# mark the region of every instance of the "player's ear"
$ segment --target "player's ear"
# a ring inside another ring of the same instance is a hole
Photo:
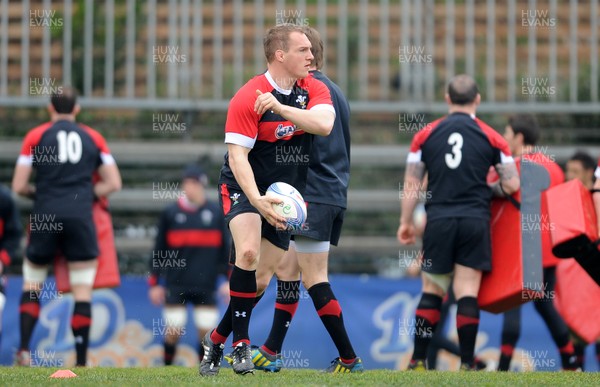
[[[275,60],[280,61],[278,62],[283,62],[284,60],[284,51],[282,50],[276,50],[275,53]]]
[[[446,93],[444,98],[445,98],[446,103],[449,105],[453,104],[452,103],[450,99],[449,94]]]
[[[75,115],[79,114],[79,113],[81,109],[80,105],[79,104],[75,104],[75,106],[74,106],[72,114]]]
[[[479,105],[481,101],[481,96],[478,92],[477,94],[474,101],[475,105]]]
[[[55,114],[55,110],[53,105],[51,104],[53,103],[49,103],[47,106],[47,110],[50,115],[51,115]]]

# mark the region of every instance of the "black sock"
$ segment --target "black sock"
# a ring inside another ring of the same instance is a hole
[[[429,293],[423,293],[420,300],[415,313],[414,348],[412,360],[425,360],[428,347],[439,320],[441,311],[442,301],[442,297]]]
[[[234,266],[231,276],[230,283],[230,303],[232,315],[233,347],[242,342],[244,342],[249,345],[250,343],[248,330],[249,322],[256,297],[257,286],[256,281],[255,270],[250,271],[244,270],[236,266]]]
[[[87,351],[89,344],[89,337],[91,322],[91,302],[82,302],[80,301],[75,303],[71,324],[72,331],[75,339],[76,359],[76,366],[85,366],[87,361]]]
[[[574,344],[574,353],[576,357],[576,365],[577,367],[581,367],[582,371],[585,371],[584,366],[585,350],[586,344],[582,342],[578,341]]]
[[[512,358],[516,345],[520,336],[521,308],[517,307],[505,312],[503,318],[503,322],[501,338],[501,348],[498,369],[498,371],[509,371]]]
[[[22,293],[19,310],[20,320],[20,350],[29,350],[30,340],[39,316],[40,309],[40,305],[37,291],[23,291]]]
[[[168,366],[173,364],[173,361],[175,356],[176,348],[176,344],[171,344],[166,342],[166,341],[163,343],[164,349],[164,364]]]
[[[230,302],[227,309],[217,327],[212,331],[211,336],[211,340],[215,343],[221,344],[226,342],[227,338],[232,332],[232,323],[231,302]],[[264,291],[262,294],[255,297],[253,308],[261,300],[264,295]]]
[[[463,297],[457,301],[457,315],[456,320],[459,342],[461,350],[461,363],[471,367],[474,365],[474,353],[475,345],[479,324],[479,309],[476,297]]]
[[[323,282],[312,286],[308,291],[317,312],[334,343],[339,353],[340,359],[348,363],[355,359],[356,355],[350,342],[344,325],[341,307],[336,299],[329,283]]]
[[[298,306],[300,290],[300,281],[281,281],[277,280],[277,291],[274,315],[271,329],[268,337],[263,346],[266,351],[271,354],[276,354],[281,352],[282,345],[290,325]]]
[[[231,298],[230,303],[217,327],[212,331],[210,337],[212,342],[216,344],[224,344],[228,337],[232,331],[232,327]]]
[[[555,343],[559,350],[563,369],[572,369],[576,368],[576,360],[573,345],[569,338],[569,331],[567,326],[562,317],[555,308],[551,295],[554,294],[556,279],[556,267],[550,267],[543,270],[544,282],[544,297],[534,301],[534,306],[536,310],[543,319],[548,328]]]

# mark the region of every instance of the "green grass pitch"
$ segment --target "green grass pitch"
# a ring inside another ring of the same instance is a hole
[[[443,372],[439,371],[417,372],[382,370],[368,370],[361,374],[324,374],[314,370],[284,370],[275,374],[256,371],[255,375],[237,376],[228,368],[223,368],[217,377],[209,378],[200,377],[196,368],[172,367],[146,368],[77,368],[71,369],[79,376],[69,379],[52,379],[48,377],[57,369],[53,368],[30,368],[0,367],[0,386],[45,386],[49,385],[80,386],[98,386],[102,385],[121,386],[167,386],[171,387],[186,386],[287,386],[367,386],[371,387],[396,385],[409,386],[514,386],[600,386],[600,373],[560,372],[535,372],[513,373],[487,372]]]

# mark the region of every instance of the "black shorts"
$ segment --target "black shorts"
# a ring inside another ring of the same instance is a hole
[[[27,257],[33,264],[44,265],[51,263],[55,258],[58,252],[62,252],[68,262],[85,261],[96,259],[99,253],[96,231],[91,212],[89,217],[72,217],[66,218],[44,214],[32,214],[30,218],[29,232],[30,230],[29,241],[26,252]]]
[[[446,274],[454,271],[454,263],[478,270],[485,271],[491,270],[491,241],[489,221],[478,218],[444,218],[427,221],[423,239],[423,259],[422,270],[432,274]]]
[[[255,213],[260,215],[259,211],[251,205],[247,197],[240,188],[224,184],[221,184],[219,188],[219,198],[220,204],[223,209],[226,224],[229,226],[229,222],[237,215],[245,213]],[[261,230],[261,237],[266,239],[275,246],[288,251],[291,234],[288,230],[279,230],[272,226],[261,216],[262,223]]]
[[[169,306],[178,305],[185,305],[186,303],[190,303],[195,306],[212,306],[216,305],[214,290],[211,291],[198,289],[194,290],[186,287],[173,287],[167,286],[166,291],[165,304]]]
[[[329,241],[331,245],[337,246],[340,236],[344,218],[345,209],[340,207],[327,204],[313,203],[307,203],[307,220],[301,229],[292,231],[292,235],[299,235],[319,241]]]

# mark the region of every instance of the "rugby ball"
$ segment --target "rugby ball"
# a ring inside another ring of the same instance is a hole
[[[282,217],[286,218],[288,229],[298,229],[305,223],[307,216],[307,210],[306,205],[302,196],[293,186],[283,182],[277,182],[270,185],[265,194],[282,200],[282,202],[278,204],[273,203],[273,209]]]

